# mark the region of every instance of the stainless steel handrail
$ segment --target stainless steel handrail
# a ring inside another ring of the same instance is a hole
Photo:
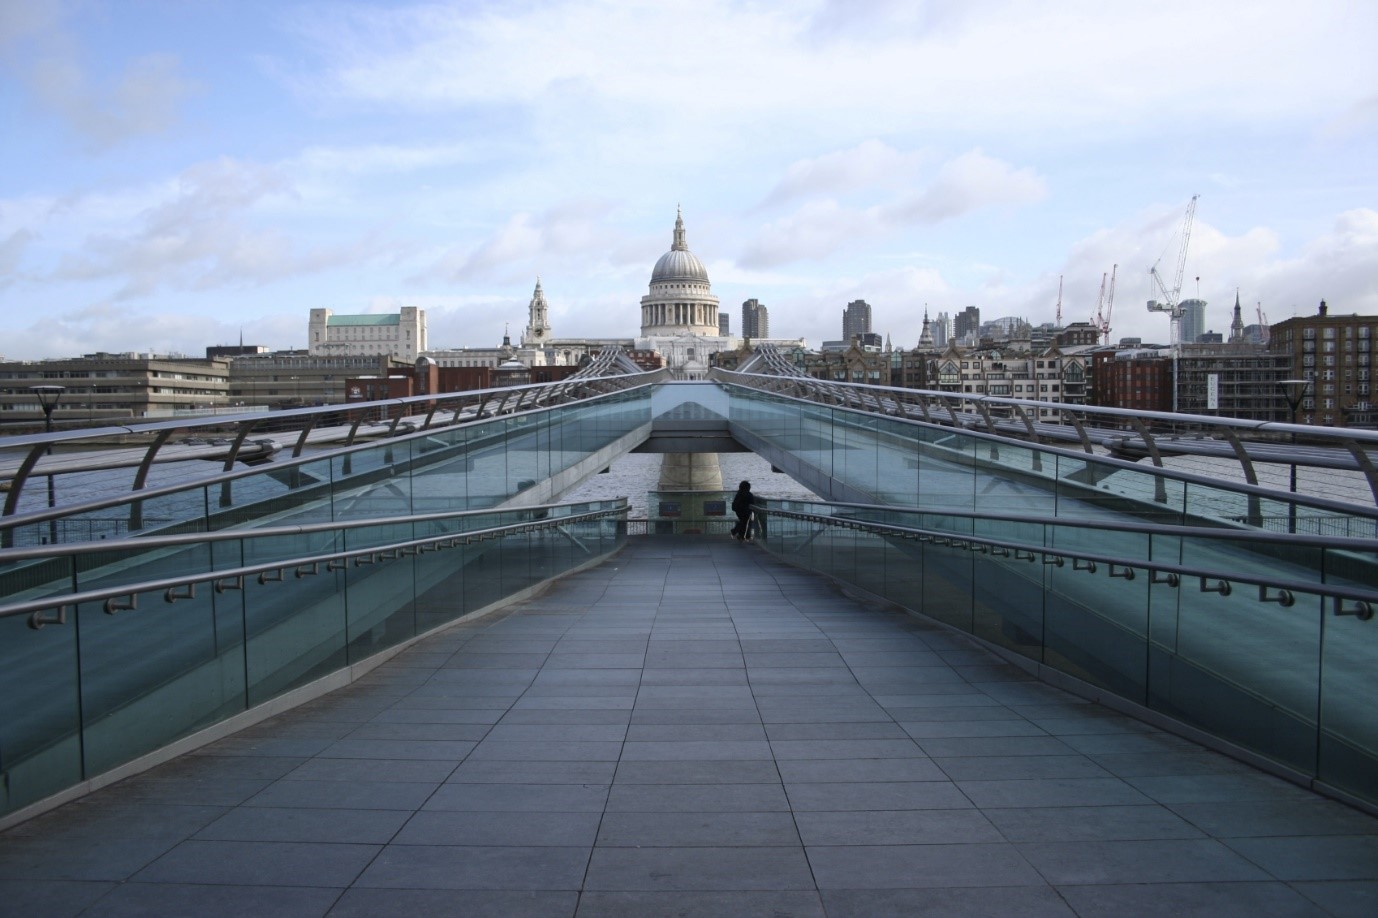
[[[30,626],[37,629],[49,624],[65,624],[65,608],[84,603],[106,601],[150,592],[165,591],[165,602],[172,603],[195,595],[176,593],[178,589],[210,582],[238,581],[241,586],[243,577],[270,572],[283,572],[292,569],[298,579],[319,574],[319,564],[368,557],[373,558],[385,552],[395,552],[394,559],[411,549],[422,549],[426,546],[450,548],[512,534],[557,528],[574,523],[623,515],[628,512],[627,505],[573,515],[511,524],[484,529],[442,534],[365,548],[284,559],[253,565],[140,582],[94,590],[0,605],[0,618],[30,615]],[[113,607],[108,605],[106,611],[111,613],[135,607],[131,605]],[[42,611],[60,610],[56,618],[43,618]],[[264,578],[264,583],[280,581],[280,577]],[[309,571],[304,569],[313,565],[317,568]]]
[[[982,513],[970,511],[874,504],[788,500],[781,503],[802,504],[814,503],[819,506],[891,513],[949,516],[967,519],[1085,529],[1098,529],[1159,535],[1284,545],[1302,545],[1378,553],[1378,539],[1293,533],[1282,534],[1252,529],[1207,528],[1148,522],[1124,522],[1076,517],[1054,518],[1033,515]],[[789,512],[767,504],[761,508],[773,512]],[[854,522],[849,518],[829,517],[825,514],[818,515],[842,522]]]
[[[603,503],[626,505],[626,497],[603,500],[537,505],[509,508],[495,508],[406,515],[245,529],[226,529],[197,533],[185,533],[143,537],[135,541],[98,540],[82,542],[60,543],[38,547],[0,549],[0,563],[49,559],[58,557],[133,551],[149,548],[177,547],[204,543],[308,534],[331,531],[345,531],[380,526],[433,522],[471,517],[511,514],[534,513],[590,504]],[[573,518],[569,516],[548,517],[553,522]],[[532,522],[545,522],[546,517]]]
[[[1378,490],[1375,491],[1375,507],[1265,487],[1261,485],[1227,481],[1177,469],[1170,469],[1157,465],[1150,474],[1158,477],[1222,489],[1266,499],[1291,502],[1321,509],[1334,510],[1340,513],[1378,519]],[[927,421],[922,418],[881,413],[886,419],[911,424],[934,424],[997,445],[1004,443],[1027,449],[1033,448],[1077,461],[1087,461],[1087,453],[1058,444],[1011,437],[1004,434],[972,429],[966,425]],[[768,390],[744,384],[738,380],[716,379],[720,385],[741,385],[750,391],[763,393],[773,397],[831,409],[867,411],[852,404],[818,401],[809,397]],[[1145,475],[1145,469],[1137,463],[1111,455],[1096,454],[1090,457],[1096,461]],[[1082,408],[1056,403],[1030,403],[1068,408]],[[1319,428],[1303,428],[1312,433]],[[728,371],[716,370],[725,377]],[[1299,461],[1296,465],[1303,466],[1307,463]],[[1378,479],[1372,485],[1378,489]]]
[[[151,500],[164,496],[226,483],[263,474],[263,467],[223,471],[188,482],[180,482],[153,488],[137,488],[127,493],[92,501],[0,516],[0,531],[62,518],[77,513],[88,513],[129,504],[131,500]],[[286,470],[374,448],[375,443],[352,443],[332,449],[327,448],[308,456],[301,456],[271,463],[274,469]],[[402,444],[414,439],[424,439],[443,427],[454,425],[436,425],[406,432],[390,438],[390,442]],[[580,404],[592,403],[652,384],[653,380],[612,392],[600,393],[578,400]],[[553,409],[560,405],[543,404],[504,417],[519,417]],[[471,419],[465,423],[483,423],[494,418],[486,417],[481,419]],[[618,377],[598,378],[593,381],[618,381]],[[344,406],[333,406],[332,411],[349,410]],[[269,416],[257,415],[254,419],[261,420]],[[315,413],[321,409],[302,409]],[[287,413],[278,411],[272,417]],[[561,385],[554,382],[545,386]],[[16,481],[11,487],[20,486]]]
[[[3,517],[13,517],[26,481],[35,474],[34,468],[51,447],[128,436],[153,436],[140,466],[146,471],[174,431],[221,430],[232,428],[224,473],[231,473],[240,446],[256,428],[294,420],[303,422],[293,449],[293,460],[299,460],[306,436],[319,418],[344,414],[360,416],[351,426],[341,451],[364,447],[355,444],[363,418],[377,411],[397,415],[387,433],[400,441],[464,423],[556,407],[574,402],[590,402],[667,380],[669,371],[657,370],[639,374],[573,378],[557,382],[450,393],[429,394],[366,402],[356,402],[250,414],[222,415],[20,436],[0,437],[0,450],[24,451],[25,457],[9,480],[10,488],[4,502]],[[399,434],[398,423],[410,407],[424,408],[421,423]],[[136,474],[134,492],[151,494],[140,487],[144,476]],[[25,514],[32,519],[40,519],[39,514]],[[468,415],[461,414],[467,407],[474,410]],[[223,480],[206,478],[197,483]],[[253,468],[238,474],[253,474]]]
[[[1200,578],[1202,591],[1229,595],[1232,582],[1247,583],[1268,590],[1313,594],[1337,600],[1335,615],[1351,615],[1366,621],[1373,617],[1373,610],[1378,607],[1378,591],[1326,583],[1263,578],[1239,572],[1228,573],[1191,566],[1132,559],[1092,552],[991,538],[984,535],[921,529],[861,520],[842,520],[828,516],[765,508],[767,520],[772,515],[812,522],[841,529],[853,529],[910,539],[938,541],[957,547],[985,546],[1024,553],[1026,561],[1051,558],[1067,559],[1106,565],[1115,577],[1114,568],[1140,570],[1152,573],[1177,575],[1178,580],[1167,584],[1176,588],[1184,578]],[[1353,610],[1342,610],[1342,601],[1351,601],[1359,606]],[[1262,592],[1259,599],[1266,602],[1278,602],[1278,598],[1266,598]],[[1096,573],[1096,567],[1090,567],[1088,573]],[[1290,600],[1280,603],[1285,606],[1293,604]],[[1212,588],[1211,583],[1225,586]]]
[[[821,404],[901,417],[968,430],[979,427],[996,436],[1044,445],[1044,438],[1076,443],[1088,454],[1108,442],[1121,450],[1137,441],[1158,467],[1164,442],[1186,451],[1185,441],[1168,439],[1173,430],[1195,434],[1217,430],[1222,438],[1219,453],[1238,459],[1247,478],[1252,479],[1251,461],[1351,469],[1363,473],[1378,504],[1378,431],[1162,412],[1137,411],[1063,402],[1051,402],[936,390],[921,390],[817,379],[804,375],[786,362],[782,366],[766,363],[776,374],[742,373],[715,368],[708,373],[709,380],[734,383],[759,391]],[[1031,420],[1026,411],[1055,413],[1061,421]],[[1295,447],[1289,441],[1294,436],[1327,445]],[[1259,452],[1259,441],[1270,440],[1269,447]],[[910,405],[914,411],[890,410]],[[1093,440],[1090,431],[1102,436]]]

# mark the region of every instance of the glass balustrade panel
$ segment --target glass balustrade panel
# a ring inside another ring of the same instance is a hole
[[[1324,782],[1371,800],[1378,799],[1378,720],[1371,692],[1378,669],[1378,601],[1333,596],[1326,599],[1322,615],[1322,632],[1319,776]],[[1324,561],[1325,583],[1332,588],[1368,595],[1378,591],[1378,552],[1359,543],[1327,551]]]
[[[19,810],[82,780],[84,774],[81,742],[79,650],[73,610],[68,606],[65,623],[46,625],[37,630],[30,627],[28,615],[0,617],[0,816]],[[44,615],[56,615],[57,610],[44,610]],[[70,565],[66,576],[71,583]]]

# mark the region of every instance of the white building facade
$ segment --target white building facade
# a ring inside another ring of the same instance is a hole
[[[428,347],[425,310],[415,307],[402,307],[398,314],[335,315],[330,309],[316,308],[311,310],[308,331],[308,353],[313,356],[389,356],[412,364]]]

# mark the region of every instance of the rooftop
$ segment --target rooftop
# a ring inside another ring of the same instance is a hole
[[[400,314],[368,314],[364,315],[332,315],[327,318],[327,326],[391,326],[400,325],[401,318]]]

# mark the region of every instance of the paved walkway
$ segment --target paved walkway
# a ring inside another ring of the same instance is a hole
[[[1037,682],[946,631],[844,598],[825,582],[776,562],[753,545],[685,538],[637,538],[612,562],[567,580],[507,615],[451,630],[392,661],[363,682],[0,835],[0,915],[198,915],[551,915],[1356,915],[1378,915],[1378,821]]]

